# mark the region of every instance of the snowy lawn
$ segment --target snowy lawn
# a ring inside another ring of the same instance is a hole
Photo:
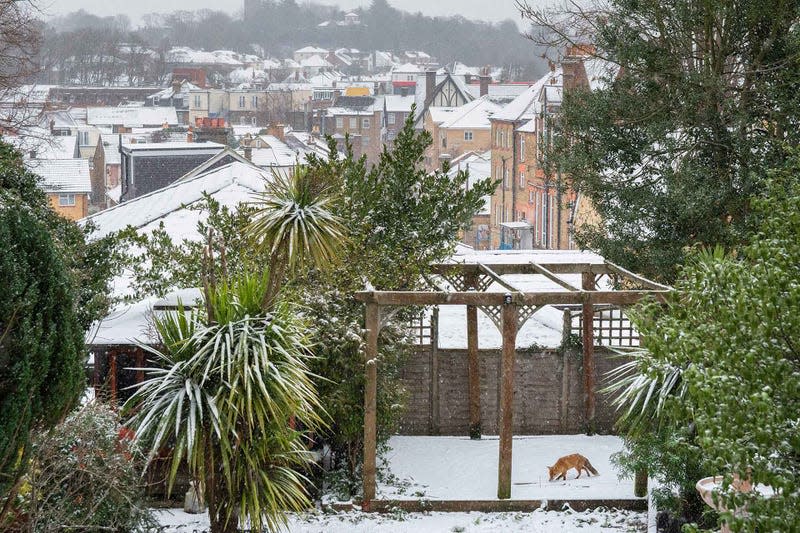
[[[377,498],[382,499],[403,499],[488,500],[496,499],[499,439],[495,437],[486,437],[477,441],[462,437],[395,436],[389,440],[390,450],[383,455],[384,473],[379,481]],[[623,449],[622,439],[613,436],[557,435],[553,436],[520,436],[513,439],[512,499],[522,500],[539,499],[634,499],[632,479],[619,480],[610,462],[610,455]],[[559,457],[573,453],[583,454],[599,472],[599,476],[587,477],[585,473],[578,480],[576,470],[570,470],[565,481],[548,482],[547,466],[554,464]]]
[[[485,533],[524,532],[528,533],[573,532],[600,533],[645,532],[645,513],[610,510],[597,510],[590,512],[578,513],[567,511],[562,512],[538,510],[530,513],[394,513],[384,514],[355,512],[329,513],[311,513],[291,516],[288,529],[290,533]],[[155,511],[165,533],[190,533],[206,531],[208,527],[207,515],[189,515],[179,509]]]

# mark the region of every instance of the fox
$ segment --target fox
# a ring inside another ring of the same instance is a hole
[[[589,474],[598,475],[598,471],[593,467],[587,458],[577,453],[564,456],[558,459],[553,466],[547,467],[549,471],[549,481],[557,480],[559,478],[566,480],[567,471],[571,468],[576,469],[578,473],[577,478],[580,478],[582,470],[585,470],[588,477]]]

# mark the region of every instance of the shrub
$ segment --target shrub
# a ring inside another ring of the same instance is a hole
[[[32,456],[32,467],[28,476],[29,490],[26,494],[29,530],[40,532],[75,530],[89,531],[94,530],[128,531],[138,529],[148,530],[158,526],[145,504],[144,489],[140,475],[144,458],[133,442],[131,432],[122,427],[115,412],[100,402],[92,402],[73,413],[65,421],[49,431],[40,433],[35,437]]]

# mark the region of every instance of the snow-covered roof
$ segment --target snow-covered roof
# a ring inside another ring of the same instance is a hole
[[[119,125],[125,127],[159,126],[165,123],[169,125],[178,125],[176,109],[172,107],[162,107],[155,106],[151,107],[92,107],[87,109],[87,123],[91,125]]]
[[[384,99],[387,112],[410,112],[413,104],[415,100],[413,95],[404,96],[398,95],[386,95],[382,97]]]
[[[52,136],[49,131],[37,128],[32,128],[27,131],[31,135],[21,136],[4,136],[3,141],[13,145],[21,152],[24,158],[41,159],[71,159],[77,157],[77,137],[72,135],[68,136]]]
[[[324,59],[318,55],[313,55],[309,57],[300,61],[300,66],[303,68],[327,68],[332,67],[331,63]]]
[[[517,132],[528,133],[536,133],[536,118],[532,118],[516,129]]]
[[[561,69],[557,68],[554,72],[549,72],[528,88],[492,117],[493,119],[513,122],[518,121],[531,119],[538,112],[537,105],[540,100],[540,93],[546,85],[557,86],[562,86],[563,77]]]
[[[228,50],[217,50],[209,52],[194,49],[187,47],[173,47],[166,53],[166,61],[169,63],[194,64],[206,64],[227,65],[231,66],[242,65],[241,55],[236,52]]]
[[[458,107],[435,107],[435,106],[428,109],[432,122],[440,124],[448,120],[454,116],[458,109]]]
[[[482,153],[470,152],[463,154],[451,162],[451,168],[449,175],[453,176],[458,172],[463,170],[468,172],[468,188],[472,188],[478,182],[491,177],[491,151],[487,151]],[[484,203],[477,214],[480,215],[489,215],[491,206],[491,195],[488,195],[483,198]]]
[[[612,63],[600,58],[586,58],[583,63],[591,91],[600,90],[605,89],[609,82],[615,78],[619,72],[619,65]]]
[[[215,153],[225,148],[225,145],[213,142],[193,142],[180,141],[176,142],[152,143],[136,143],[130,144],[122,143],[123,151],[130,152],[156,151],[173,150],[190,151],[194,152],[207,151],[211,151]]]
[[[291,149],[288,145],[276,137],[269,135],[262,135],[253,141],[253,145],[251,161],[254,164],[262,168],[274,167],[283,168],[292,168],[302,159],[304,155]],[[240,149],[240,153],[244,152]]]
[[[425,70],[415,64],[411,63],[406,63],[399,66],[395,66],[392,70],[393,73],[421,73]]]
[[[235,162],[191,178],[178,181],[166,187],[123,203],[85,218],[82,222],[92,221],[98,229],[92,234],[92,238],[99,238],[120,230],[130,225],[145,234],[159,226],[159,222],[164,222],[167,233],[174,239],[192,238],[201,239],[201,235],[197,234],[196,225],[201,216],[199,212],[187,209],[188,206],[202,199],[204,192],[209,194],[223,205],[233,206],[250,200],[253,193],[264,190],[264,180],[270,179],[270,173],[241,162]]]
[[[328,50],[323,48],[311,46],[307,46],[302,48],[295,51],[294,54],[321,54],[326,55],[328,52]]]
[[[26,166],[34,173],[42,178],[41,186],[46,193],[91,193],[91,187],[88,160],[82,159],[31,159],[25,161]]]
[[[131,345],[137,343],[151,344],[157,342],[158,338],[153,326],[153,315],[166,313],[162,310],[156,310],[160,307],[174,307],[180,303],[187,306],[193,306],[202,300],[201,292],[195,288],[172,291],[163,298],[152,297],[132,304],[121,304],[111,311],[107,317],[92,327],[86,335],[87,344],[96,346],[109,345]]]
[[[455,109],[450,117],[440,125],[440,128],[459,129],[491,129],[490,117],[502,108],[490,100],[487,95]]]

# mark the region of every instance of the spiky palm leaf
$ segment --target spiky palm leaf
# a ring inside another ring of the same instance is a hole
[[[628,427],[630,431],[646,430],[649,425],[657,422],[668,399],[673,398],[681,398],[686,392],[686,384],[681,378],[683,369],[665,363],[657,367],[653,367],[654,361],[650,358],[646,359],[650,365],[645,369],[642,364],[643,357],[648,354],[644,348],[625,349],[614,349],[619,356],[632,358],[607,373],[610,384],[601,391],[612,396],[612,405],[621,412],[620,423]]]
[[[256,195],[256,199],[253,203],[258,210],[249,228],[249,232],[260,246],[272,256],[281,255],[290,269],[301,263],[310,262],[321,267],[332,261],[345,234],[341,221],[330,210],[332,198],[324,187],[317,183],[304,167],[297,166],[290,174],[274,172],[272,181],[267,183],[265,191]]]
[[[271,314],[258,316],[260,297],[268,280],[264,277],[250,277],[231,285],[222,285],[210,296],[210,303],[219,322],[205,326],[195,313],[186,321],[172,313],[156,319],[156,325],[162,337],[163,350],[145,347],[163,368],[147,370],[149,378],[142,383],[127,405],[135,410],[131,421],[138,437],[149,444],[151,459],[165,446],[174,446],[169,482],[171,488],[179,464],[185,458],[193,475],[208,480],[210,473],[217,475],[217,483],[224,488],[224,502],[220,511],[223,521],[235,520],[233,514],[238,506],[240,516],[249,518],[252,529],[274,529],[285,522],[284,511],[305,509],[310,505],[301,469],[311,461],[299,433],[288,426],[288,419],[293,417],[305,427],[312,429],[320,426],[322,410],[306,362],[309,356],[304,328],[294,309],[283,303],[274,304]]]

